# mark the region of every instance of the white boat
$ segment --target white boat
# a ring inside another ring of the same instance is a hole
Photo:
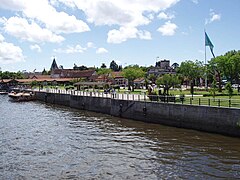
[[[0,95],[7,94],[9,93],[6,91],[0,91]]]
[[[11,99],[12,100],[19,102],[20,101],[28,101],[35,100],[35,96],[31,91],[30,93],[22,92],[17,93],[15,92],[11,92],[9,93],[8,94],[8,95]]]

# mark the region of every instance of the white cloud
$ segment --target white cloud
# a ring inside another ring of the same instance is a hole
[[[101,54],[109,52],[104,48],[98,48],[96,51],[97,54]]]
[[[140,38],[138,39],[150,40],[151,38],[151,33],[147,31],[143,30],[144,31],[136,29],[138,28],[132,27],[120,27],[120,29],[118,30],[115,29],[108,32],[108,37],[107,41],[108,43],[112,43],[116,44],[121,43],[127,40],[127,39]]]
[[[162,33],[163,36],[172,36],[174,35],[177,28],[178,28],[176,24],[172,23],[169,21],[167,22],[163,25],[160,27],[159,27],[157,31],[160,31],[158,32]]]
[[[88,22],[100,26],[105,25],[110,26],[114,25],[116,29],[111,29],[108,33],[108,37],[107,41],[113,43],[122,43],[130,38],[151,39],[151,35],[150,32],[144,31],[139,31],[137,27],[147,25],[152,22],[158,13],[167,9],[175,5],[179,0],[140,0],[119,0],[115,1],[109,0],[36,0],[32,1],[26,0],[1,0],[5,3],[0,3],[0,7],[17,11],[20,17],[28,18],[30,20],[45,29],[56,34],[65,33],[84,32],[90,30],[89,26],[83,21],[77,18],[73,15],[70,15],[63,11],[59,12],[54,7],[62,7],[58,9],[63,9],[66,7],[75,8],[83,12]],[[175,16],[166,13],[167,19],[171,19]],[[64,7],[59,5],[66,5]],[[119,34],[123,32],[124,34]],[[116,36],[120,35],[120,37]]]
[[[77,19],[76,17],[72,15],[68,15],[67,13],[63,12],[59,12],[50,4],[48,0],[36,0],[32,1],[26,0],[1,0],[5,2],[1,2],[0,7],[13,10],[22,12],[22,15],[29,18],[34,19],[44,24],[48,30],[53,31],[57,33],[64,33],[83,32],[88,31],[90,30],[87,24],[81,20]],[[68,2],[67,0],[66,3]]]
[[[88,42],[87,45],[88,48],[95,48],[95,46],[93,42]]]
[[[219,14],[213,14],[210,20],[210,22],[216,21],[221,19],[221,15]]]
[[[138,31],[137,28],[127,27],[120,27],[120,29],[118,30],[114,29],[108,32],[108,37],[107,42],[110,43],[121,43],[125,41],[130,38],[136,38],[137,36]]]
[[[15,44],[9,43],[4,41],[4,37],[0,34],[0,63],[4,64],[8,64],[13,63],[25,61],[22,51],[23,50],[19,47],[14,45]]]
[[[191,0],[194,4],[198,4],[199,3],[198,0]]]
[[[75,46],[66,46],[68,47],[64,49],[58,48],[60,49],[54,49],[54,52],[59,53],[73,54],[74,53],[82,53],[87,49],[80,46],[81,45],[77,45]]]
[[[160,19],[169,20],[175,18],[175,15],[173,14],[167,14],[164,12],[162,12],[158,14],[160,15],[156,16]]]
[[[180,0],[141,0],[141,4],[138,0],[120,0],[116,1],[108,0],[98,0],[100,1],[92,0],[72,0],[76,5],[80,9],[84,11],[87,16],[89,22],[93,22],[97,25],[112,25],[114,24],[122,26],[134,26],[145,25],[149,23],[150,19],[144,15],[147,12],[157,12],[161,10],[164,10],[176,4]]]
[[[3,42],[5,39],[0,33],[0,42]]]
[[[211,16],[209,18],[205,20],[205,25],[208,24],[212,23],[212,22],[221,20],[221,14],[216,14],[211,8],[210,12],[209,16]]]
[[[32,50],[36,50],[37,52],[41,52],[41,47],[39,45],[35,44],[34,45],[30,45],[30,49]]]
[[[7,9],[15,11],[19,11],[23,10],[26,5],[27,2],[24,0],[1,0],[0,7],[0,8]]]
[[[64,39],[62,36],[54,34],[50,31],[48,29],[42,28],[37,24],[33,21],[30,23],[25,19],[24,18],[16,17],[12,17],[5,21],[4,26],[4,30],[11,35],[17,38],[18,38],[32,42],[48,42],[59,43],[63,41]]]
[[[140,39],[149,40],[153,39],[151,37],[151,33],[147,31],[143,30],[145,31],[138,31],[138,33],[137,33]]]
[[[93,23],[98,26],[102,25],[106,25],[110,26],[115,25],[119,26],[119,30],[113,29],[108,32],[108,37],[107,41],[110,43],[120,43],[125,41],[130,38],[143,38],[138,33],[137,27],[149,24],[154,18],[154,14],[167,9],[176,4],[180,0],[141,0],[141,4],[138,0],[119,0],[115,1],[109,0],[97,0],[99,1],[93,0],[68,0],[67,4],[71,1],[71,8],[75,4],[77,8],[83,11],[86,15],[88,22]],[[64,0],[58,0],[63,3],[64,3]],[[149,39],[149,33],[147,33]]]

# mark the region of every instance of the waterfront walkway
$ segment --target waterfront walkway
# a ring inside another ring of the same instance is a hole
[[[74,90],[52,89],[28,89],[31,91],[39,92],[39,91],[48,93],[65,94],[73,95],[78,96],[85,96],[96,97],[109,98],[123,100],[141,101],[165,103],[172,103],[188,105],[208,106],[221,107],[236,108],[240,108],[240,100],[236,99],[229,99],[204,97],[201,95],[195,95],[193,96],[189,95],[185,95],[185,97],[181,99],[179,95],[173,96],[149,96],[145,93],[142,92],[138,94],[132,93],[128,91],[121,93],[116,92],[106,93],[99,91],[80,91]]]

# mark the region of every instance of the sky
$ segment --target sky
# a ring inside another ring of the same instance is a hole
[[[197,60],[205,62],[205,38],[204,31],[205,29],[214,47],[213,49],[215,56],[222,55],[231,50],[240,50],[240,26],[239,22],[240,16],[240,0],[124,0],[0,0],[0,70],[13,72],[22,71],[33,72],[34,70],[40,72],[44,69],[49,70],[54,57],[58,65],[62,65],[64,69],[73,68],[74,64],[79,66],[83,65],[89,67],[100,67],[103,62],[109,67],[111,61],[113,60],[119,65],[125,66],[137,64],[141,66],[146,66],[155,65],[156,61],[164,59],[170,60],[170,64],[176,63],[180,63],[187,60]],[[206,47],[206,61],[210,60],[212,57],[209,47]]]

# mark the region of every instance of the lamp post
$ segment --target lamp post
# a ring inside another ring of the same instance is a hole
[[[159,56],[156,57],[156,62],[155,67],[157,67],[157,63],[159,58]]]

